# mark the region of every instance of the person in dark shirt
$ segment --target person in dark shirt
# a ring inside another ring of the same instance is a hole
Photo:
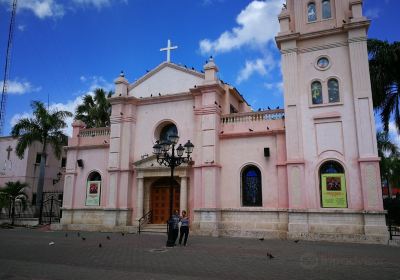
[[[170,224],[173,235],[174,244],[175,244],[179,233],[179,220],[180,222],[179,211],[177,210],[175,210],[171,218],[171,222]]]
[[[183,237],[184,237],[184,246],[186,246],[189,233],[189,218],[187,217],[187,213],[184,209],[182,212],[182,215],[180,219],[181,223],[180,231],[179,246],[180,244],[181,246]]]

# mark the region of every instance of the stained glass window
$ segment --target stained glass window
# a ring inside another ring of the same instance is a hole
[[[339,88],[339,84],[337,80],[335,79],[330,79],[328,82],[328,87],[329,103],[339,102],[340,100]]]
[[[257,167],[253,166],[248,166],[243,170],[242,175],[242,206],[262,206],[262,195],[261,172]]]
[[[310,2],[312,3],[309,3],[307,8],[308,22],[312,22],[317,20],[316,6],[314,2]]]
[[[330,0],[323,0],[322,3],[322,17],[323,19],[327,19],[331,18],[332,14],[331,16],[331,5]]]
[[[311,86],[312,102],[312,104],[321,104],[323,103],[322,90],[322,85],[320,82],[316,81],[317,82],[313,82]]]
[[[164,126],[161,131],[160,136],[160,140],[169,140],[169,136],[172,135],[176,135],[178,134],[177,127],[173,124],[169,124],[165,126]]]

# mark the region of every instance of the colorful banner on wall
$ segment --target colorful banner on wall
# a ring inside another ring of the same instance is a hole
[[[347,208],[347,194],[346,189],[345,174],[321,174],[322,190],[322,207],[331,208]]]
[[[88,181],[87,186],[86,204],[84,205],[89,206],[99,206],[100,204],[100,199],[101,185],[101,181]]]

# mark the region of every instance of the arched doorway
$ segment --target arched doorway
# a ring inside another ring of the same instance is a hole
[[[170,178],[160,178],[151,185],[150,205],[152,212],[152,216],[151,223],[156,224],[165,224],[169,218],[169,208],[170,182]],[[178,183],[174,179],[173,190],[173,210],[178,210],[179,212],[180,206],[180,187]]]

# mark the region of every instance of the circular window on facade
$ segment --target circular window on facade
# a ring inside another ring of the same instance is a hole
[[[316,65],[319,69],[324,70],[328,68],[330,64],[330,62],[328,58],[326,57],[322,57],[317,60],[317,65]]]

